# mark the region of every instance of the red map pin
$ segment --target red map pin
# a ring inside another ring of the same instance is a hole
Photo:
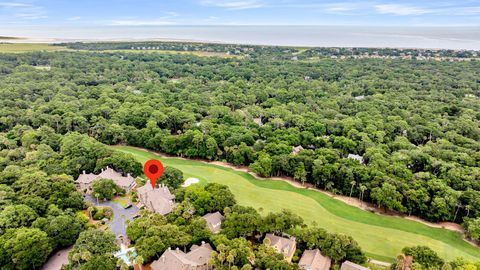
[[[164,168],[162,163],[158,160],[151,159],[153,160],[148,160],[144,165],[144,173],[150,180],[150,182],[152,186],[154,189],[157,179],[161,177],[164,171]]]

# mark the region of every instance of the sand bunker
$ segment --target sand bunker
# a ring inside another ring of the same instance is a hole
[[[182,187],[187,187],[191,185],[199,182],[199,179],[195,178],[188,178],[182,185]]]

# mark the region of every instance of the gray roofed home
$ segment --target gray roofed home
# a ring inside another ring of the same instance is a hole
[[[362,266],[349,261],[344,261],[346,262],[342,263],[340,270],[368,270],[370,269]]]
[[[217,233],[220,231],[222,222],[224,220],[224,216],[219,212],[218,211],[214,213],[209,213],[203,216],[202,218],[206,220],[208,228],[209,228],[212,233]]]
[[[348,154],[347,158],[353,159],[358,161],[362,164],[364,164],[364,158],[362,156],[354,154]]]
[[[292,148],[292,153],[297,154],[302,150],[304,150],[304,148],[300,145]]]
[[[174,201],[175,197],[166,186],[161,185],[160,187],[156,188],[152,188],[151,184],[148,182],[143,186],[138,188],[137,193],[139,201],[146,208],[150,211],[164,215],[170,213],[173,209],[175,205]]]
[[[208,262],[210,258],[213,251],[212,247],[207,243],[202,242],[201,246],[193,245],[190,252],[185,253],[177,248],[176,250],[169,249],[165,251],[159,259],[151,263],[151,269],[154,270],[205,270],[209,269]]]
[[[304,251],[300,260],[298,264],[299,264],[300,269],[307,270],[329,270],[331,266],[331,259],[328,257],[322,255],[319,249],[314,249],[316,250],[306,250]]]
[[[76,184],[78,188],[86,193],[91,193],[92,189],[93,182],[100,179],[110,179],[118,186],[128,192],[135,187],[136,183],[134,178],[128,173],[127,176],[123,176],[122,174],[107,166],[106,168],[101,170],[100,174],[96,174],[90,173],[88,174],[83,171],[76,180]]]
[[[296,242],[295,238],[290,238],[280,237],[270,233],[268,235],[267,233],[265,238],[269,240],[270,246],[271,246],[276,249],[279,253],[283,254],[285,259],[290,262],[291,261],[296,249]]]

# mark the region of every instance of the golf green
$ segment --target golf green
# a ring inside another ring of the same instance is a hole
[[[331,232],[343,233],[352,236],[361,246],[368,256],[378,260],[391,261],[398,255],[403,247],[408,246],[423,245],[431,247],[443,258],[447,260],[452,260],[457,257],[462,257],[471,261],[480,261],[480,248],[475,247],[462,240],[462,236],[460,233],[438,228],[433,228],[421,223],[397,217],[385,216],[365,211],[349,205],[316,191],[295,187],[286,182],[271,180],[259,180],[247,173],[199,161],[176,158],[164,158],[141,149],[125,146],[114,146],[113,149],[134,155],[138,161],[144,163],[149,159],[159,159],[167,166],[171,166],[182,170],[186,178],[193,177],[200,179],[201,183],[212,182],[225,184],[230,187],[239,204],[254,207],[264,213],[285,209],[289,209],[301,216],[307,224],[315,223]]]

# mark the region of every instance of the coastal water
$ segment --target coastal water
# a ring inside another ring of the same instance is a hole
[[[355,26],[113,26],[91,27],[79,27],[63,26],[59,27],[45,26],[7,28],[0,26],[0,36],[10,36],[25,37],[31,42],[90,41],[129,40],[180,40],[210,42],[268,45],[303,46],[336,47],[385,47],[418,48],[463,49],[480,50],[480,27],[377,27]]]

